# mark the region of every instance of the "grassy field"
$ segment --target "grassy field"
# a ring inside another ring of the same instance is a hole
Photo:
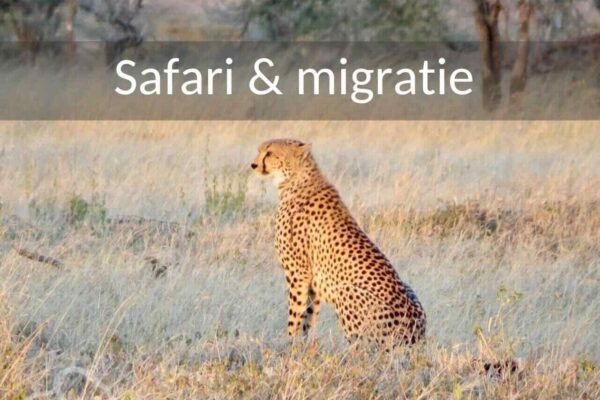
[[[347,399],[396,398],[445,399],[481,398],[592,399],[600,397],[600,192],[600,123],[596,122],[262,122],[140,122],[48,123],[2,122],[0,130],[0,398],[88,397],[133,399],[146,398],[324,398]],[[275,189],[248,171],[259,142],[273,137],[293,137],[312,142],[315,157],[362,226],[418,294],[428,315],[428,341],[410,351],[375,354],[348,347],[342,337],[332,310],[326,306],[311,346],[287,343],[285,281],[274,252]],[[483,363],[519,359],[516,373],[485,374]],[[57,266],[33,261],[18,254],[26,249],[57,259]]]

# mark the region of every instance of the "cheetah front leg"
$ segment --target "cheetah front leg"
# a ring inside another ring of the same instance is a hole
[[[298,336],[300,329],[307,318],[307,311],[309,302],[310,280],[306,279],[298,280],[288,285],[289,296],[288,297],[288,336],[293,337]]]
[[[305,315],[304,316],[302,328],[304,337],[308,336],[310,329],[315,327],[317,322],[320,310],[320,299],[315,290],[310,285],[308,295],[308,301]]]

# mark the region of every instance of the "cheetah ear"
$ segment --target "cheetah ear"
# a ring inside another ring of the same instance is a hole
[[[301,154],[300,157],[301,161],[303,161],[307,159],[310,154],[311,148],[312,147],[311,144],[307,143],[303,143],[298,146],[300,150]]]

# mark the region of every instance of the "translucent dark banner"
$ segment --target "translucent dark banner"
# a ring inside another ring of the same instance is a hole
[[[420,43],[324,42],[296,43],[248,42],[146,42],[134,47],[120,47],[116,44],[99,42],[48,43],[32,48],[25,43],[3,42],[0,46],[0,120],[596,120],[600,112],[600,43],[541,42],[531,43],[500,43],[495,61],[475,42]]]

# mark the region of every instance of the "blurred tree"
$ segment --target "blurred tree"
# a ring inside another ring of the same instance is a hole
[[[415,40],[436,40],[444,30],[440,14],[440,0],[348,0],[344,1],[328,0],[245,0],[237,7],[243,27],[242,36],[246,35],[253,29],[262,31],[260,35],[267,40],[279,40],[283,41],[304,39],[319,40]]]
[[[73,41],[73,22],[77,7],[76,0],[0,0],[0,11],[3,15],[2,21],[9,24],[12,31],[16,37],[25,53],[28,60],[33,61],[43,41],[48,37],[58,40]]]
[[[490,111],[497,109],[501,99],[502,55],[499,31],[499,16],[504,13],[505,28],[504,41],[516,40],[514,60],[510,83],[510,104],[513,109],[517,109],[520,102],[521,94],[525,89],[529,67],[530,42],[532,38],[530,31],[530,21],[534,19],[540,29],[536,39],[545,41],[562,40],[557,47],[550,43],[544,43],[544,53],[554,52],[560,49],[575,49],[577,46],[600,42],[600,36],[583,16],[581,10],[589,9],[594,13],[597,2],[593,6],[590,1],[572,0],[474,0],[474,22],[480,45],[482,82],[482,96],[484,108]],[[510,30],[511,10],[517,14],[514,30]],[[511,31],[516,31],[516,37],[511,35]],[[591,31],[592,35],[585,35]]]
[[[68,42],[69,46],[61,47],[68,49],[69,55],[74,56],[75,48],[75,19],[79,8],[93,17],[97,23],[104,25],[107,29],[102,30],[104,36],[97,38],[107,42],[107,58],[110,62],[118,54],[128,47],[137,45],[142,42],[143,36],[139,28],[134,24],[134,20],[142,8],[142,0],[0,0],[0,24],[9,25],[10,30],[25,52],[28,59],[33,62],[43,42]]]
[[[122,52],[128,48],[137,46],[143,42],[143,35],[141,29],[135,24],[135,20],[142,8],[143,4],[143,0],[78,0],[80,8],[92,15],[98,23],[111,27],[102,39],[106,42],[106,60],[107,64],[112,64]]]
[[[452,28],[453,20],[450,16],[467,12],[462,3],[438,0],[349,0],[342,1],[331,0],[222,0],[217,7],[232,16],[241,24],[242,37],[263,40],[279,40],[283,41],[307,39],[312,40],[450,40],[454,37]],[[564,40],[590,32],[598,28],[589,22],[595,18],[589,15],[589,11],[595,12],[600,6],[600,0],[530,0],[526,2],[537,11],[531,16],[535,26],[534,34],[536,40]],[[506,37],[518,35],[518,27],[509,28],[509,13],[514,18],[519,18],[519,7],[514,0],[501,0],[501,4],[506,20]]]
[[[594,8],[598,9],[600,2],[599,0],[529,0],[529,2],[536,10],[535,20],[538,28],[537,39],[542,41],[557,40],[568,40],[575,37],[590,33],[598,28],[590,24],[586,15],[586,11],[594,13]]]

